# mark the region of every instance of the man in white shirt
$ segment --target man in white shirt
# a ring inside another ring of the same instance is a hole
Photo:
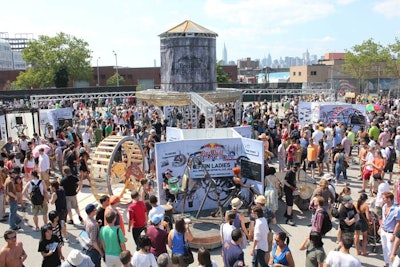
[[[378,184],[378,189],[375,202],[375,212],[380,218],[382,214],[382,212],[383,200],[382,195],[384,192],[388,192],[392,190],[390,190],[390,185],[385,181],[383,179],[380,175],[376,175],[375,177],[376,181]]]
[[[353,234],[349,233],[343,233],[341,238],[340,245],[340,250],[338,251],[331,251],[329,252],[325,261],[324,267],[337,267],[346,266],[357,267],[361,267],[361,263],[359,259],[349,253],[350,249],[353,245],[354,241],[354,237]]]
[[[158,205],[158,199],[155,195],[151,195],[149,198],[150,205],[152,206],[151,210],[149,211],[148,218],[150,218],[156,215],[160,215],[162,216],[162,220],[164,220],[165,210],[163,206]],[[172,219],[171,217],[170,219]]]
[[[50,166],[50,161],[48,155],[44,152],[44,148],[40,148],[39,153],[39,158],[38,165],[40,173],[40,177],[45,183],[47,188],[49,188],[50,184],[49,178]]]
[[[320,141],[323,137],[323,133],[319,128],[319,124],[315,124],[317,125],[314,125],[314,133],[312,135],[313,140],[315,145],[319,145],[319,139]]]
[[[268,235],[269,229],[267,220],[264,216],[262,208],[260,206],[256,206],[252,208],[252,214],[255,219],[254,234],[253,242],[250,254],[253,258],[252,262],[254,266],[258,266],[258,264],[262,267],[267,267],[269,260],[269,253],[267,253],[268,249]]]

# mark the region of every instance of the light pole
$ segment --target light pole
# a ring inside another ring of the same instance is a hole
[[[117,87],[119,87],[119,80],[118,67],[117,58],[117,54],[113,49],[114,57],[115,55],[116,69],[116,73],[117,83]]]
[[[98,57],[97,60],[97,86],[101,85],[100,84],[99,69],[99,62],[98,64],[100,57]]]

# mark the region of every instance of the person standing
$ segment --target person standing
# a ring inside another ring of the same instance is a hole
[[[13,230],[6,230],[4,233],[4,240],[6,241],[6,245],[1,248],[0,253],[0,266],[9,267],[22,267],[25,265],[23,264],[27,257],[27,255],[23,247],[23,243],[18,241],[17,240],[17,232]]]
[[[315,169],[317,166],[318,147],[318,142],[316,145],[315,141],[316,142],[313,138],[310,138],[310,140],[309,144],[307,148],[307,154],[308,166],[311,170],[311,178],[314,179],[315,177]],[[322,139],[322,136],[321,137]]]
[[[382,223],[380,228],[377,233],[380,234],[385,265],[387,267],[391,264],[390,257],[393,247],[393,243],[395,239],[395,235],[400,229],[400,208],[394,205],[394,197],[393,193],[389,192],[384,192],[382,195],[382,199],[384,204],[382,208]]]
[[[158,200],[157,196],[153,195],[152,194],[149,198],[149,200],[151,207],[152,207],[148,213],[148,217],[150,218],[155,215],[160,215],[162,216],[162,220],[164,220],[165,210],[161,205],[158,205]]]
[[[284,181],[284,190],[286,201],[286,211],[284,216],[286,217],[286,223],[292,226],[296,225],[295,224],[293,220],[293,213],[292,215],[293,209],[293,203],[294,199],[293,197],[293,193],[296,189],[296,179],[297,169],[298,169],[297,165],[292,165],[291,169],[286,173]]]
[[[114,224],[115,226],[120,228],[124,236],[125,236],[125,226],[124,222],[123,217],[117,208],[120,202],[120,198],[117,196],[114,195],[110,197],[109,203],[110,205],[106,208],[105,212],[105,216],[104,219],[110,211],[113,211],[116,215],[116,220]],[[105,219],[105,225],[108,225],[107,221]]]
[[[64,166],[63,168],[64,178],[61,179],[60,184],[64,190],[65,192],[67,204],[67,208],[69,217],[68,224],[74,224],[72,213],[72,209],[74,209],[77,214],[79,219],[81,223],[83,223],[83,219],[80,215],[80,211],[78,206],[77,195],[78,193],[81,189],[82,185],[82,181],[78,179],[78,177],[72,174],[71,170],[68,166]]]
[[[231,234],[231,241],[226,241],[223,243],[222,250],[222,254],[224,265],[226,267],[233,267],[234,265],[237,261],[241,261],[244,267],[244,253],[240,245],[242,242],[242,237],[243,239],[242,233],[240,229],[234,229]]]
[[[344,266],[341,264],[346,263],[346,266],[359,267],[361,267],[361,263],[359,259],[350,254],[350,249],[353,245],[354,241],[353,235],[350,233],[343,233],[341,238],[340,245],[340,250],[338,251],[330,251],[327,256],[325,260],[325,267],[337,267]]]
[[[259,206],[255,206],[252,210],[252,214],[255,219],[254,233],[253,244],[250,253],[251,256],[253,256],[252,263],[253,267],[261,266],[262,267],[266,267],[269,260],[268,247],[268,234],[269,230],[267,221],[264,216],[262,208]]]
[[[107,207],[108,207],[110,203],[110,199],[108,195],[102,195],[99,200],[101,206],[97,209],[96,216],[96,221],[98,222],[100,229],[105,225],[105,211]]]
[[[63,234],[64,242],[68,242],[69,241],[66,229],[67,215],[68,214],[66,200],[65,191],[59,187],[59,182],[57,181],[52,181],[51,184],[51,188],[52,196],[51,194],[50,204],[55,204],[56,210],[59,216],[60,223],[65,225],[63,229]]]
[[[39,244],[38,252],[43,256],[42,267],[56,267],[61,265],[61,260],[64,260],[61,249],[61,245],[57,236],[53,234],[52,227],[49,223],[48,225],[42,226],[41,231],[41,238]]]
[[[90,242],[87,247],[83,249],[83,252],[90,257],[92,261],[95,265],[95,267],[101,267],[101,260],[104,256],[104,253],[100,243],[99,236],[99,227],[97,221],[93,218],[96,214],[96,209],[97,205],[93,204],[88,204],[85,208],[85,212],[87,213],[87,217],[84,223],[85,230],[88,234]]]
[[[38,167],[40,172],[40,178],[45,184],[47,189],[48,188],[50,187],[49,173],[50,175],[50,160],[48,156],[44,151],[44,148],[40,148],[39,151],[38,163]]]
[[[322,266],[326,257],[326,254],[323,247],[322,237],[320,233],[316,232],[311,232],[309,236],[307,236],[303,242],[300,247],[300,250],[306,250],[306,255],[305,266],[310,267],[317,267]]]
[[[339,209],[339,218],[338,216],[341,233],[350,233],[354,236],[356,222],[359,221],[359,215],[353,204],[353,201],[350,195],[346,195],[342,196],[342,204],[340,208]]]
[[[156,258],[163,253],[167,253],[167,249],[166,246],[168,242],[168,237],[169,227],[165,230],[160,228],[163,217],[161,214],[156,214],[151,217],[150,216],[150,221],[151,225],[147,228],[147,234],[151,241],[151,247],[150,251]]]
[[[107,225],[106,225],[100,229],[100,235],[99,235],[103,250],[104,248],[106,266],[111,267],[116,267],[120,265],[120,260],[119,256],[122,251],[126,250],[125,242],[128,240],[124,236],[120,228],[115,226],[116,218],[116,213],[113,211],[111,211],[106,214],[105,220],[106,218]]]
[[[15,188],[14,181],[9,174],[7,178],[5,181],[4,185],[6,197],[6,201],[8,201],[9,205],[9,211],[10,209],[9,216],[9,223],[10,229],[14,230],[18,230],[22,228],[21,227],[17,225],[22,221],[19,217],[17,213],[18,204],[17,195]]]
[[[147,210],[144,202],[139,200],[139,194],[137,191],[133,191],[131,195],[132,201],[132,202],[128,208],[129,217],[128,228],[128,232],[130,232],[132,227],[132,235],[136,245],[136,250],[139,250],[139,244],[138,242],[140,234],[146,229],[146,225],[148,220],[147,217]]]
[[[48,220],[47,216],[48,208],[49,197],[48,196],[46,184],[39,178],[37,171],[32,171],[31,175],[33,179],[30,183],[26,184],[24,191],[24,195],[32,202],[32,207],[33,219],[35,226],[35,231],[40,231],[39,227],[38,218],[40,212],[43,217],[43,224],[47,224]],[[37,187],[39,190],[38,192]]]

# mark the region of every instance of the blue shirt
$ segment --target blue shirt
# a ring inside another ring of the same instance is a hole
[[[383,229],[388,232],[393,232],[395,228],[397,221],[400,221],[400,208],[397,206],[393,205],[391,206],[387,216],[385,216],[385,211],[387,204],[385,204],[382,208],[382,219],[383,217],[382,224],[382,229]]]

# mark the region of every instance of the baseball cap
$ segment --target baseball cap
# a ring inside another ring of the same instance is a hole
[[[342,197],[342,202],[348,202],[346,203],[351,202],[353,201],[353,200],[350,195],[345,195],[343,196]]]
[[[153,215],[150,219],[150,221],[155,225],[159,224],[161,221],[163,217],[163,215],[161,214],[157,214]]]
[[[85,207],[85,211],[88,215],[89,214],[94,211],[97,207],[98,204],[96,203],[94,204],[89,204]]]

